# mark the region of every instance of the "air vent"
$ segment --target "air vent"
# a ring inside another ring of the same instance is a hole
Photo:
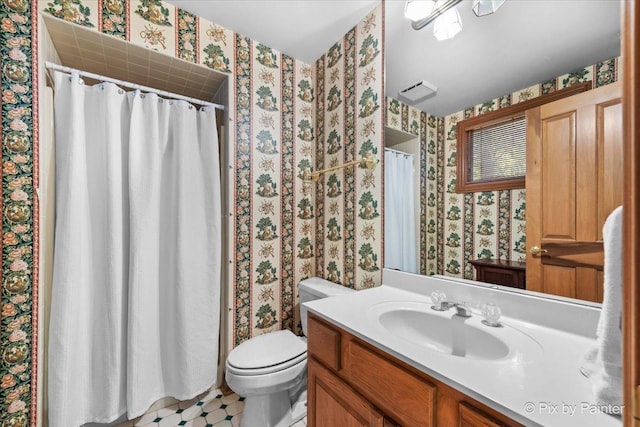
[[[399,92],[399,98],[405,102],[414,103],[422,100],[428,97],[436,94],[437,88],[433,85],[425,81],[421,81]]]

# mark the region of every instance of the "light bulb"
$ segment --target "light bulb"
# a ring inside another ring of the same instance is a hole
[[[491,14],[498,10],[506,0],[474,0],[472,7],[472,9],[477,16],[479,17]]]
[[[423,19],[427,17],[432,11],[434,7],[435,2],[432,0],[407,0],[405,4],[404,17],[412,21],[418,21]]]
[[[455,37],[462,29],[462,24],[460,16],[456,8],[451,8],[435,20],[433,33],[436,39],[440,41],[449,39]]]

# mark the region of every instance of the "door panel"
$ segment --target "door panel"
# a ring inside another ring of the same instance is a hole
[[[378,410],[341,380],[336,375],[325,368],[313,359],[308,359],[308,385],[309,401],[307,422],[310,427],[333,427],[337,426],[352,427],[384,427],[384,417]]]
[[[576,282],[582,285],[576,288],[576,298],[585,300],[596,301],[600,298],[598,290],[602,285],[599,281],[599,277],[602,272],[592,268],[577,267],[576,270]]]
[[[600,270],[597,275],[597,287],[596,292],[597,290],[597,296],[596,301],[603,301],[603,294],[604,288],[603,290],[604,282],[604,271]]]
[[[598,122],[603,124],[599,130],[597,145],[598,153],[602,153],[598,158],[598,193],[601,197],[602,203],[599,203],[598,222],[603,224],[609,213],[622,203],[622,196],[624,183],[623,175],[620,171],[623,160],[623,135],[622,126],[616,126],[621,122],[622,112],[622,103],[618,99],[598,106]],[[602,228],[598,228],[598,240],[602,240]]]
[[[602,301],[602,273],[603,264],[602,225],[613,209],[622,204],[622,130],[621,87],[616,83],[541,106],[527,112],[527,175],[526,179],[527,229],[527,289],[594,301]]]
[[[557,116],[542,121],[542,157],[545,163],[542,172],[542,237],[549,239],[560,239],[575,240],[575,123],[575,113],[570,113]]]
[[[544,292],[569,297],[575,297],[575,269],[570,267],[565,267],[550,265],[544,265],[542,269],[542,277],[545,285]]]

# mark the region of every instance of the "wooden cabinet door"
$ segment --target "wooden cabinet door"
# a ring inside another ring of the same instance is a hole
[[[527,289],[551,294],[602,302],[603,261],[602,228],[605,220],[614,208],[622,204],[623,195],[622,142],[623,141],[621,91],[620,82],[534,108],[527,112],[526,236],[527,244],[526,275]]]
[[[458,423],[458,427],[504,427],[504,425],[478,410],[467,404],[461,403],[459,406]]]
[[[313,359],[308,359],[308,404],[307,425],[311,427],[362,427],[366,426],[375,427],[384,427],[384,417],[380,412],[361,396],[354,391],[336,376]]]

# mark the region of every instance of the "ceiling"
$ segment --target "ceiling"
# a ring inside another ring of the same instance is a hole
[[[478,18],[472,13],[470,0],[465,0],[457,6],[463,25],[463,31],[451,40],[439,42],[432,35],[432,24],[419,31],[414,30],[403,16],[404,0],[387,0],[385,14],[386,95],[397,99],[399,91],[424,79],[438,88],[437,94],[415,106],[436,116],[443,116],[496,97],[598,62],[620,55],[620,0],[509,0],[494,14]],[[196,1],[168,0],[173,4],[308,63],[313,63],[358,22],[377,4],[378,0],[274,0]]]

